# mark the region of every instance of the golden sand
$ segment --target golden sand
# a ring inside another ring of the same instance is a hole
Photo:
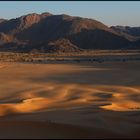
[[[84,134],[82,138],[100,138],[102,133],[103,138],[112,138],[113,136],[121,138],[134,137],[139,137],[138,135],[140,128],[139,114],[140,108],[140,74],[139,76],[140,65],[136,62],[129,62],[125,63],[119,62],[113,63],[112,62],[99,64],[98,63],[68,64],[10,64],[6,65],[6,68],[0,69],[0,122],[1,120],[0,131],[3,126],[5,133],[0,132],[0,138],[7,138],[6,131],[11,135],[12,135],[9,131],[10,129],[14,129],[14,123],[20,128],[19,131],[25,131],[22,129],[28,127],[29,131],[22,132],[20,136],[13,130],[13,138],[23,138],[29,132],[29,138],[37,137],[33,132],[38,131],[40,137],[47,138],[54,138],[53,130],[55,134],[58,131],[56,138],[68,138],[72,137],[81,138],[80,130]],[[67,135],[63,136],[62,131],[69,129],[70,131]],[[45,129],[49,129],[48,135],[46,133]],[[74,128],[76,133],[73,132]],[[52,127],[51,130],[48,128]]]

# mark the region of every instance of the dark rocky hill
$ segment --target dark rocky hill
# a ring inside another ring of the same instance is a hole
[[[25,15],[15,19],[7,20],[0,22],[0,50],[5,51],[9,51],[28,52],[36,50],[43,52],[69,52],[85,50],[90,49],[103,49],[101,50],[110,49],[112,50],[117,49],[127,49],[140,48],[138,39],[132,35],[121,31],[116,30],[116,28],[112,27],[110,28],[102,23],[98,21],[91,19],[79,17],[74,17],[67,15],[55,15],[48,13],[38,14],[32,13],[34,14]]]

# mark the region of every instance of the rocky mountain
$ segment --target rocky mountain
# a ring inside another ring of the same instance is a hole
[[[112,26],[111,28],[116,31],[118,32],[122,32],[132,36],[139,37],[140,37],[140,27],[136,27],[122,26]]]
[[[75,17],[67,15],[61,14],[63,15],[55,15],[48,13],[38,14],[35,13],[31,14],[25,15],[15,19],[7,20],[3,22],[0,22],[0,51],[7,51],[28,52],[36,50],[43,52],[66,52],[81,51],[85,49],[114,49],[127,49],[140,48],[138,38],[134,36],[124,32],[116,30],[114,27],[109,28],[109,27],[98,21],[91,19],[79,17]]]
[[[36,24],[40,21],[48,16],[52,15],[49,13],[44,13],[40,15],[35,13],[34,13],[32,14],[25,15],[15,19],[8,20],[4,22],[1,22],[0,25],[0,32],[3,32],[9,34],[14,35],[30,27],[35,24]]]

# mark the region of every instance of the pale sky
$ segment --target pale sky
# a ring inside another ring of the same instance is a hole
[[[32,1],[8,1],[0,1],[0,18],[4,18],[9,19],[19,17],[19,16],[31,13],[38,13],[49,12],[53,14],[68,14],[74,16],[78,16],[92,18],[100,21],[109,26],[113,25],[117,25],[136,26],[140,26],[140,15],[139,17],[140,11],[140,1],[91,1],[58,1],[42,1],[38,2]]]

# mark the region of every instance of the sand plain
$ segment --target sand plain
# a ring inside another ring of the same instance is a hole
[[[140,138],[140,73],[140,62],[131,61],[133,62],[118,62],[90,63],[86,62],[65,64],[38,64],[16,63],[1,63],[0,66],[0,138],[74,138]]]

